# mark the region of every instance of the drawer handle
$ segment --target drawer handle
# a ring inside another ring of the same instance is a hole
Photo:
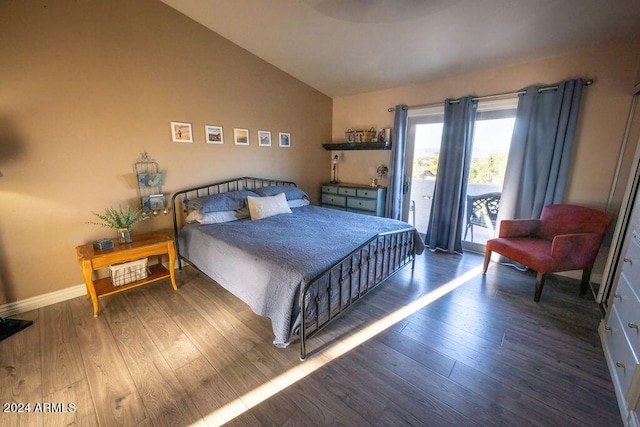
[[[633,260],[629,258],[625,258],[624,257],[623,262],[628,263],[632,266],[633,264]]]
[[[629,322],[628,325],[629,328],[636,329],[638,331],[640,331],[639,326],[636,324],[632,322]]]
[[[612,327],[611,327],[607,325],[605,325],[604,328],[605,330],[611,332],[609,333],[613,334],[613,330]]]
[[[621,302],[622,300],[622,295],[620,294],[614,293],[614,298],[619,298],[620,300]]]
[[[616,367],[621,368],[626,371],[626,367],[624,363],[620,362],[616,362]]]

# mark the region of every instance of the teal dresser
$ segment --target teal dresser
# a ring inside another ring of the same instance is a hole
[[[321,186],[320,204],[324,207],[364,214],[378,216],[384,216],[386,196],[386,188],[382,187],[372,187],[364,185],[354,184],[336,184],[326,183]]]

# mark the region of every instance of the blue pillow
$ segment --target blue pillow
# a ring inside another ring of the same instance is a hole
[[[281,193],[285,193],[286,199],[289,200],[293,200],[307,198],[308,200],[308,195],[302,190],[295,186],[291,185],[279,185],[275,186],[270,186],[258,188],[251,190],[260,196],[273,196]]]
[[[205,196],[185,201],[185,203],[190,209],[194,209],[206,213],[210,212],[231,211],[243,208],[247,206],[247,196],[259,196],[255,193],[248,190],[239,190],[237,191],[233,191]]]

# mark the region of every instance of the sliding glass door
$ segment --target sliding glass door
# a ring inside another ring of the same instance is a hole
[[[403,215],[404,220],[415,226],[419,233],[425,235],[431,210],[431,205],[437,172],[438,157],[442,135],[443,123],[443,106],[417,111],[410,111],[408,121],[406,175],[406,190],[403,205],[404,210]]]
[[[482,253],[487,239],[494,237],[496,224],[495,220],[500,206],[502,187],[513,129],[518,98],[494,101],[481,101],[478,105],[472,154],[466,200],[463,236],[463,249]],[[442,136],[444,107],[438,106],[409,111],[406,158],[406,182],[403,209],[403,219],[416,227],[423,236],[427,230],[431,209],[431,204],[438,172],[438,159]]]
[[[463,248],[472,251],[483,252],[486,241],[496,235],[496,221],[501,201],[502,189],[508,156],[515,120],[517,98],[508,100],[479,102],[476,119],[472,153],[467,190],[464,228],[463,235]]]

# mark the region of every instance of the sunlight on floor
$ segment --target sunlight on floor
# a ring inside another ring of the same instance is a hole
[[[404,319],[457,288],[474,277],[481,274],[482,267],[478,266],[461,275],[419,298],[413,302],[401,308],[368,326],[337,342],[316,354],[311,355],[304,361],[266,383],[254,389],[237,399],[209,414],[205,418],[206,424],[221,425],[229,421],[288,387],[343,355]]]

